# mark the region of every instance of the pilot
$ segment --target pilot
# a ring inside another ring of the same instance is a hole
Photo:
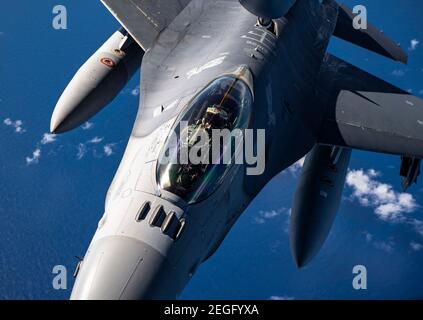
[[[212,129],[224,129],[230,127],[229,122],[229,116],[227,111],[220,106],[216,105],[211,106],[213,107],[208,107],[203,117],[194,123],[189,125],[186,129],[187,144],[189,148],[197,144],[199,139],[200,133],[201,131],[205,130],[209,137],[209,143],[212,136]]]
[[[205,130],[209,136],[209,147],[213,146],[210,142],[212,137],[211,130],[214,129],[224,129],[230,127],[229,115],[227,111],[219,105],[214,105],[207,108],[204,116],[195,123],[190,125],[186,128],[188,140],[188,148],[190,148],[198,143],[198,134],[200,130]],[[202,177],[207,170],[209,164],[196,164],[194,165],[189,163],[179,165],[174,169],[176,182],[181,189],[191,190],[193,185],[200,182],[198,178]]]
[[[177,176],[176,181],[180,188],[187,190],[191,190],[194,184],[198,183],[199,181],[199,177],[202,177],[204,173],[207,169],[208,164],[198,164],[194,165],[190,164],[185,164],[178,166],[178,167],[176,175]]]
[[[213,105],[212,107],[208,107],[204,116],[202,120],[202,125],[206,130],[215,129],[223,129],[228,127],[228,123],[229,117],[228,112],[220,106],[218,105]]]

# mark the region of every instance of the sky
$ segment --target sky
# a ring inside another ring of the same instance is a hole
[[[59,96],[78,68],[119,26],[99,1],[65,0],[59,2],[68,8],[68,30],[52,29],[52,8],[59,3],[51,0],[36,1],[20,0],[3,4],[0,13],[0,197],[0,299],[68,299],[73,283],[72,274],[77,262],[76,256],[83,256],[103,212],[105,195],[122,156],[138,108],[139,90],[139,75],[135,76],[111,104],[82,127],[64,135],[56,136],[48,134],[51,114]],[[296,269],[290,252],[288,237],[290,208],[301,166],[297,164],[274,178],[246,210],[214,256],[201,266],[182,294],[184,299],[423,299],[423,214],[422,183],[416,185],[402,193],[398,157],[358,151],[353,151],[342,204],[328,239],[317,257],[305,269]],[[409,64],[404,66],[337,39],[331,42],[329,52],[423,98],[423,29],[420,15],[423,4],[420,0],[349,0],[343,2],[350,6],[361,4],[367,7],[369,21],[401,44],[410,56]],[[55,290],[52,285],[54,265],[64,265],[68,270],[67,290]],[[367,269],[368,290],[354,290],[352,268],[363,264]]]

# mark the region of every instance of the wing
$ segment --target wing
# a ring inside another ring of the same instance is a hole
[[[169,25],[191,0],[101,0],[102,2],[121,24],[125,28],[144,50],[147,50],[153,43],[160,32]]]
[[[325,144],[336,145],[371,151],[423,158],[423,101],[416,97],[368,73],[361,70],[354,66],[331,55],[327,55],[322,66],[314,103],[325,109],[322,125],[318,134],[318,142]]]
[[[344,5],[340,4],[339,7],[339,11],[337,23],[333,35],[344,40],[389,58],[406,64],[408,60],[408,57],[405,51],[397,44],[390,39],[381,31],[371,24],[368,24],[366,29],[355,29],[353,26],[353,22],[355,15],[351,9]]]

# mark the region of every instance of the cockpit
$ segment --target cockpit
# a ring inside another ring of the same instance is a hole
[[[157,179],[160,189],[177,195],[187,202],[192,203],[202,201],[212,194],[221,184],[233,164],[215,160],[217,151],[217,158],[223,159],[223,155],[229,144],[234,144],[231,140],[219,146],[218,150],[212,149],[215,145],[212,139],[216,130],[232,132],[236,129],[243,129],[248,128],[253,100],[253,96],[250,88],[244,80],[231,76],[224,76],[213,81],[194,98],[188,104],[175,123],[159,157],[157,168]]]

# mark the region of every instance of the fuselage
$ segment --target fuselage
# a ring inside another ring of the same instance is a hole
[[[321,122],[321,109],[307,103],[314,92],[318,72],[336,22],[337,10],[332,1],[299,0],[285,17],[275,20],[273,27],[267,29],[257,24],[257,18],[242,7],[237,0],[193,0],[156,40],[155,45],[146,52],[141,67],[141,96],[139,112],[123,158],[107,195],[105,211],[82,264],[72,294],[72,299],[176,299],[202,262],[213,254],[239,216],[270,179],[306,154],[314,146],[316,133]],[[226,75],[242,78],[248,72],[253,99],[248,129],[266,129],[265,168],[261,175],[246,175],[246,165],[232,165],[223,181],[202,201],[188,201],[161,188],[158,179],[158,159],[171,131],[188,104],[214,80]]]

